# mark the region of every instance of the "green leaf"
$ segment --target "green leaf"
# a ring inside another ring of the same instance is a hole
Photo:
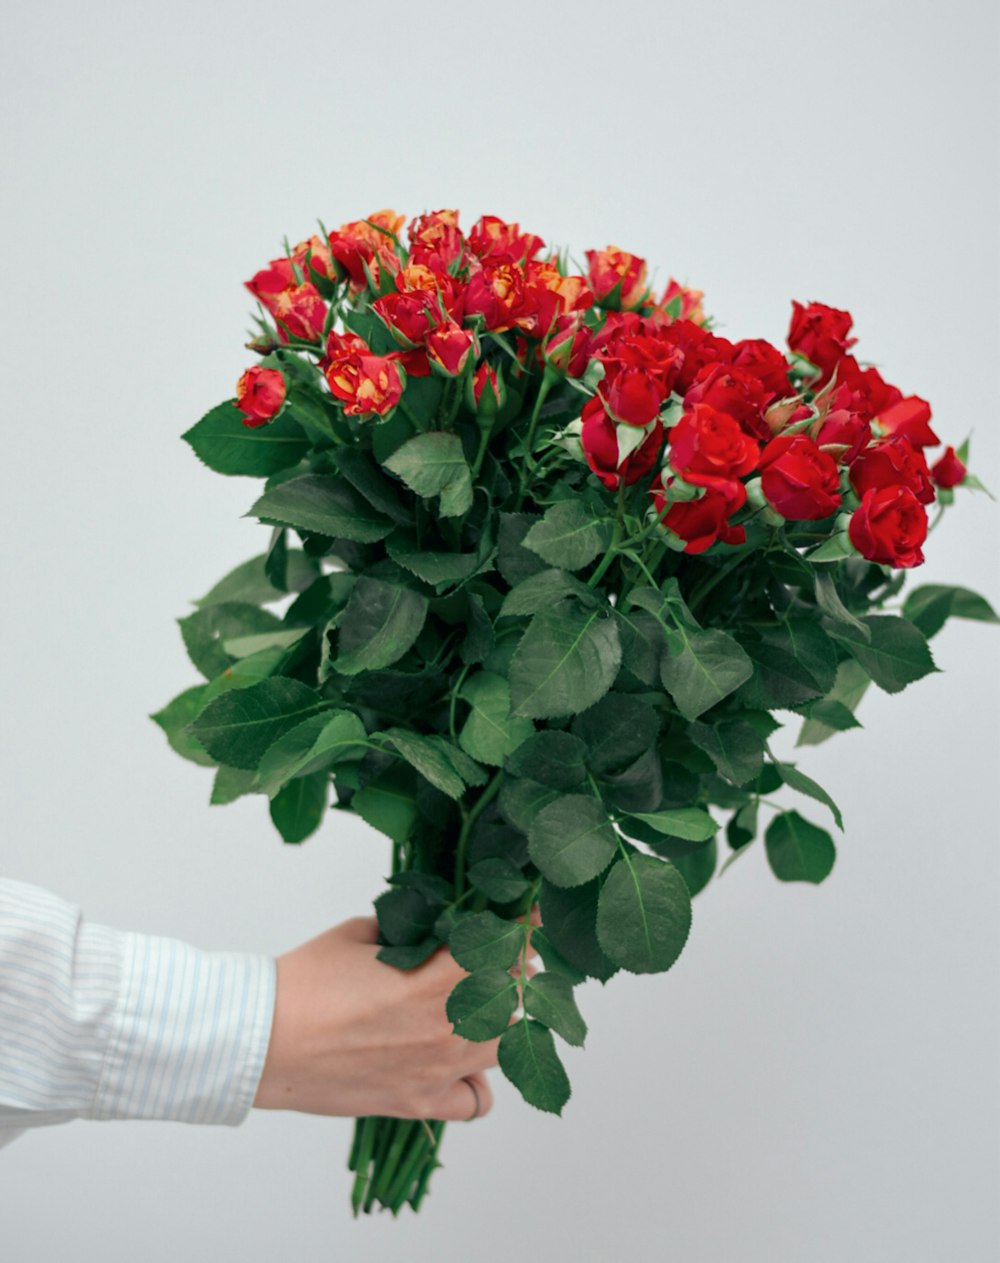
[[[287,628],[283,626],[269,631],[224,638],[221,644],[225,653],[238,661],[254,657],[257,662],[270,650],[278,650],[283,651],[291,648],[309,634],[310,629],[302,627]],[[275,660],[279,662],[283,652]]]
[[[830,634],[846,647],[877,686],[889,693],[899,692],[908,684],[938,670],[933,660],[925,635],[906,618],[886,615],[869,615],[862,620],[870,632],[870,640],[849,626],[839,625],[830,628]]]
[[[814,570],[815,595],[818,607],[836,621],[846,623],[856,628],[866,640],[869,635],[868,630],[858,617],[851,613],[844,604],[837,589],[833,574],[827,569]]]
[[[956,617],[993,623],[1000,621],[996,613],[985,598],[967,588],[945,585],[923,585],[912,590],[906,598],[903,609],[903,616],[916,625],[928,639],[941,629],[948,617]]]
[[[587,765],[597,776],[623,769],[656,744],[661,720],[653,707],[637,698],[621,693],[609,693],[594,705],[576,716],[572,724],[572,733],[585,743]]]
[[[291,781],[280,790],[270,803],[270,816],[285,843],[301,843],[320,826],[327,806],[329,776],[322,771]]]
[[[817,884],[823,881],[832,869],[835,858],[835,848],[831,836],[792,810],[774,817],[765,832],[765,849],[770,866],[776,877],[784,881],[805,881]]]
[[[405,945],[386,945],[381,947],[375,958],[405,972],[416,968],[430,958],[441,945],[437,937],[429,936],[418,943]]]
[[[662,683],[684,717],[693,720],[742,685],[753,673],[753,665],[747,654],[734,638],[721,631],[713,630],[686,630],[683,634],[683,646],[677,655],[665,649],[660,660],[660,675]]]
[[[549,565],[571,571],[581,569],[592,561],[610,545],[610,523],[603,519],[595,519],[577,498],[556,503],[547,510],[542,520],[531,527],[524,537],[523,546],[535,552]]]
[[[513,713],[538,718],[556,718],[576,714],[597,702],[611,686],[621,664],[621,650],[616,622],[595,610],[585,611],[572,599],[557,603],[533,617],[512,658],[510,676]]]
[[[531,940],[532,948],[536,950],[544,963],[545,969],[552,973],[556,973],[563,977],[573,986],[585,981],[587,974],[572,964],[560,953],[542,928],[536,927],[532,929]]]
[[[399,525],[410,525],[414,515],[401,504],[396,484],[384,476],[368,455],[357,447],[340,446],[328,454],[337,469],[378,513],[383,514]]]
[[[472,505],[472,489],[471,472],[467,463],[460,438],[454,434],[438,431],[429,431],[407,440],[386,459],[385,466],[400,477],[407,487],[423,498],[440,496],[440,512],[443,517],[464,515]]]
[[[616,607],[614,616],[618,625],[622,649],[622,666],[642,683],[649,687],[660,683],[659,665],[664,649],[664,634],[661,625],[653,615],[644,609],[631,609],[625,612]]]
[[[199,607],[231,602],[260,605],[281,600],[289,591],[301,592],[317,579],[319,572],[318,563],[299,549],[288,549],[286,556],[286,592],[275,588],[268,577],[265,568],[267,553],[252,558],[236,567],[194,604]]]
[[[522,541],[533,525],[541,520],[537,515],[500,512],[499,517],[497,567],[505,581],[513,587],[532,575],[545,569],[545,564],[536,553],[523,547]]]
[[[230,690],[213,699],[200,713],[191,727],[193,734],[217,761],[235,768],[256,769],[267,748],[285,733],[311,715],[328,708],[317,692],[299,681],[276,676],[245,688]]]
[[[715,764],[719,774],[736,785],[744,785],[759,774],[763,765],[765,742],[761,736],[750,724],[739,721],[720,721],[711,725],[695,722],[687,730],[691,740],[708,754]]]
[[[400,565],[423,581],[438,587],[460,583],[475,573],[482,565],[479,555],[473,553],[435,552],[418,549],[412,539],[406,538],[396,539],[390,538],[386,545],[389,556]]]
[[[509,972],[492,966],[472,972],[454,987],[446,1000],[446,1013],[454,1028],[455,1033],[468,1040],[487,1041],[502,1035],[507,1029],[518,1002],[518,989],[516,981]]]
[[[345,761],[361,759],[366,752],[368,740],[366,730],[357,715],[347,710],[330,710],[312,716],[287,732],[268,748],[261,760],[257,772],[257,785],[272,797],[287,782]]]
[[[527,778],[513,778],[505,781],[498,797],[498,806],[504,819],[522,833],[527,834],[532,820],[541,808],[558,797],[558,791]]]
[[[567,1075],[556,1050],[552,1034],[545,1026],[527,1017],[509,1027],[501,1037],[498,1047],[498,1059],[501,1070],[528,1103],[541,1110],[559,1115],[570,1096],[571,1091]]]
[[[741,689],[740,698],[747,706],[763,709],[786,707],[807,701],[827,692],[833,685],[836,673],[837,659],[835,648],[819,624],[802,620],[790,620],[778,628],[769,629],[760,640],[746,640],[743,645],[755,665],[754,677]],[[851,628],[852,634],[862,635]]]
[[[397,843],[402,844],[408,840],[419,815],[413,788],[413,775],[409,768],[391,766],[353,795],[350,802],[350,809],[362,818],[365,822]]]
[[[808,717],[799,734],[796,745],[818,744],[838,732],[854,726],[861,726],[853,717],[853,713],[871,682],[867,673],[854,658],[848,657],[838,665],[834,686],[824,698],[810,702],[803,708]]]
[[[567,596],[576,596],[592,603],[596,601],[595,594],[582,583],[564,570],[546,569],[527,577],[513,587],[504,599],[499,611],[499,617],[506,617],[531,615]]]
[[[775,766],[785,784],[796,791],[824,804],[829,808],[839,828],[843,831],[844,826],[841,811],[832,798],[822,786],[792,765],[787,763],[775,762]]]
[[[473,758],[493,766],[502,766],[506,758],[534,733],[534,726],[530,718],[510,716],[510,690],[507,681],[498,674],[482,671],[468,677],[459,696],[471,706],[470,713],[459,735],[459,742],[463,750]]]
[[[265,558],[264,567],[265,576],[274,588],[282,592],[287,591],[287,561],[288,557],[287,538],[287,528],[281,527],[273,527],[272,536]]]
[[[586,778],[585,758],[588,750],[583,741],[569,733],[548,729],[535,733],[532,725],[532,734],[507,758],[506,769],[514,776],[531,779],[558,790],[572,790]]]
[[[686,855],[673,857],[671,861],[684,879],[692,899],[707,885],[714,873],[717,861],[717,845],[714,838]]]
[[[256,791],[254,771],[221,766],[217,769],[210,798],[210,805],[225,805]]]
[[[698,807],[686,808],[666,809],[654,812],[632,812],[628,814],[659,833],[699,843],[705,841],[714,836],[720,826],[705,809]]]
[[[282,629],[281,620],[271,612],[246,603],[226,602],[205,607],[177,620],[187,652],[193,664],[208,679],[212,679],[231,665],[234,657],[226,652],[223,642],[226,638]]]
[[[524,987],[524,1010],[527,1015],[540,1021],[570,1044],[576,1046],[583,1045],[587,1032],[587,1027],[577,1007],[571,985],[565,977],[545,971],[526,979]]]
[[[465,790],[465,783],[446,754],[433,739],[402,728],[392,728],[373,735],[382,737],[389,741],[406,761],[423,777],[449,797],[456,800],[462,797]]]
[[[377,670],[393,664],[412,646],[424,625],[428,609],[427,597],[408,588],[363,573],[358,578],[339,624],[338,654],[333,664],[338,673],[353,675],[366,670]]]
[[[533,861],[547,880],[559,886],[570,887],[581,885],[591,880],[606,868],[615,851],[617,839],[614,829],[602,805],[590,794],[572,794],[560,797],[541,809],[533,819],[528,832],[529,852]]]
[[[614,864],[600,892],[596,924],[598,940],[608,958],[632,973],[662,972],[669,969],[680,955],[688,936],[691,922],[691,900],[685,880],[670,861],[634,853],[624,855]]]
[[[502,919],[492,912],[486,911],[465,917],[456,924],[449,939],[450,950],[457,963],[470,972],[486,968],[506,970],[511,968],[523,946],[524,932],[521,924]]]
[[[459,657],[464,664],[471,665],[484,662],[494,647],[495,643],[494,629],[481,594],[466,592],[468,633],[458,648]]]
[[[204,702],[205,685],[197,685],[182,692],[159,711],[148,716],[163,730],[171,748],[182,757],[201,766],[215,766],[216,762],[188,729]]]
[[[376,898],[374,905],[381,934],[392,946],[412,946],[422,942],[432,929],[441,904],[427,898],[421,891],[412,887],[393,887]]]
[[[508,903],[520,898],[529,889],[529,883],[518,866],[509,858],[502,856],[488,856],[470,865],[468,872],[470,884],[483,893],[492,901],[499,903]]]
[[[207,704],[211,699],[228,690],[248,687],[270,677],[282,674],[281,667],[288,655],[284,649],[276,647],[262,651],[234,661],[204,686],[203,705]],[[228,639],[223,645],[230,645]]]
[[[307,474],[283,482],[266,491],[244,516],[255,516],[261,520],[293,527],[300,531],[365,543],[381,540],[394,528],[391,520],[380,514],[344,479],[329,475]]]
[[[617,972],[618,966],[607,958],[598,941],[596,931],[596,916],[602,880],[598,878],[581,886],[565,889],[543,880],[539,891],[539,902],[544,930],[557,950],[569,964],[589,976],[605,982]]]
[[[296,464],[308,453],[311,443],[301,427],[285,414],[262,426],[250,427],[244,425],[234,400],[216,406],[182,436],[205,465],[222,474],[266,477],[277,471]]]

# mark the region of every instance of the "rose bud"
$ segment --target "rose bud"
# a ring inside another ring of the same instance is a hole
[[[869,560],[899,568],[909,568],[922,563],[924,559],[921,548],[928,530],[926,511],[909,488],[900,484],[866,490],[860,505],[851,516],[848,527],[849,538],[860,554]]]
[[[499,371],[486,361],[481,361],[467,380],[465,390],[467,407],[481,419],[491,421],[506,402],[507,393],[503,380],[502,366]]]
[[[850,480],[860,497],[867,491],[893,485],[908,486],[920,503],[926,504],[934,500],[934,490],[926,460],[921,450],[912,446],[904,437],[894,436],[871,443],[850,466]]]
[[[950,489],[962,483],[966,477],[967,469],[962,460],[958,458],[953,447],[949,445],[930,471],[933,480],[939,488]]]
[[[243,414],[243,424],[249,427],[258,427],[273,419],[284,405],[286,394],[286,384],[283,374],[278,370],[254,365],[244,372],[237,383],[235,405]]]
[[[545,364],[561,376],[580,377],[587,370],[591,332],[589,327],[582,322],[578,313],[570,312],[557,318],[555,325],[542,343],[542,354]]]
[[[432,367],[451,377],[461,375],[473,351],[478,352],[478,342],[475,334],[472,330],[463,328],[455,322],[450,322],[432,330],[426,340],[427,355]]]
[[[640,306],[647,295],[645,260],[610,245],[603,251],[586,250],[588,263],[588,281],[598,303],[603,306],[621,310],[628,310]]]
[[[789,347],[821,370],[821,381],[829,378],[840,360],[857,341],[857,337],[848,337],[853,321],[850,313],[814,302],[805,306],[793,300],[793,314],[787,338]]]
[[[761,454],[761,488],[768,503],[787,520],[817,520],[830,516],[840,507],[840,482],[838,465],[831,456],[820,450],[811,438],[804,434],[778,435],[768,443]]]
[[[620,368],[612,362],[606,364],[607,374],[599,383],[598,390],[607,409],[614,419],[625,424],[643,428],[655,419],[669,393],[663,386],[661,374],[655,370],[640,366]]]
[[[656,307],[667,315],[671,321],[683,319],[702,325],[706,319],[701,302],[705,292],[683,286],[671,277]]]
[[[580,438],[584,454],[591,469],[609,490],[616,490],[621,483],[632,485],[652,469],[659,455],[664,433],[662,423],[656,420],[645,437],[632,427],[627,427],[627,433],[622,433],[602,405],[599,397],[595,396],[586,403],[581,415],[582,426]]]

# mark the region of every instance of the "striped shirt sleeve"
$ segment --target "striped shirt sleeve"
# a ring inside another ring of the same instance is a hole
[[[239,1125],[249,1113],[264,1066],[274,1010],[277,965],[273,957],[235,952],[200,950],[176,939],[122,931],[85,921],[79,906],[31,884],[0,878],[0,1146],[30,1127],[73,1120],[152,1119]]]

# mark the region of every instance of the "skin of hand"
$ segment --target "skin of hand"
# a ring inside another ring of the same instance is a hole
[[[380,1116],[456,1121],[469,1119],[476,1105],[469,1078],[479,1096],[478,1118],[489,1113],[494,1098],[484,1071],[497,1064],[497,1040],[473,1043],[455,1034],[444,1010],[448,993],[467,974],[443,947],[416,969],[405,972],[376,959],[378,927],[374,916],[345,921],[277,958],[277,985],[271,1037],[253,1107],[349,1117]],[[537,968],[529,961],[526,966],[529,976]]]

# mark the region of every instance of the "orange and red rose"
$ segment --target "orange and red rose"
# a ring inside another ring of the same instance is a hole
[[[272,420],[283,407],[286,396],[286,382],[280,370],[258,366],[249,367],[240,377],[236,387],[235,405],[243,414],[243,424],[249,427],[258,427]]]

